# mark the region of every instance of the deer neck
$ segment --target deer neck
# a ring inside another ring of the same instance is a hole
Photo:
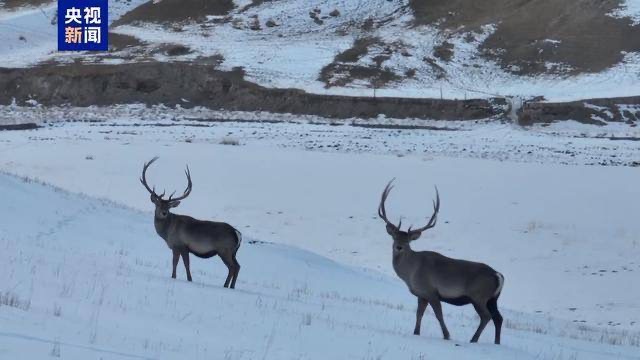
[[[416,252],[412,250],[410,246],[406,243],[401,251],[397,251],[394,245],[393,252],[393,264],[394,270],[399,277],[406,282],[407,282],[410,276],[411,271],[412,267],[411,265],[416,257]]]
[[[168,241],[168,236],[170,227],[175,217],[174,213],[169,213],[166,218],[161,218],[157,216],[154,216],[154,224],[157,234],[161,237],[166,241]]]

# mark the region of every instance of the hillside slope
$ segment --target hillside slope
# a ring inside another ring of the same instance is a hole
[[[0,315],[3,325],[0,335],[0,354],[5,357],[84,359],[93,358],[116,359],[327,359],[421,359],[432,356],[474,359],[578,358],[582,359],[633,358],[637,348],[599,344],[538,334],[533,329],[546,325],[516,312],[505,311],[508,327],[529,326],[533,331],[505,329],[503,347],[486,343],[492,331],[487,329],[481,345],[466,344],[466,335],[472,332],[476,319],[467,313],[447,316],[455,341],[441,341],[433,319],[425,321],[423,337],[410,335],[413,318],[413,300],[399,282],[378,274],[346,267],[312,254],[293,248],[255,241],[248,236],[238,256],[243,266],[236,291],[221,288],[224,275],[219,259],[193,261],[194,283],[184,281],[182,271],[178,280],[170,280],[168,250],[153,232],[150,216],[102,201],[81,197],[35,183],[1,175],[0,188],[8,206],[3,206],[0,214],[5,221],[0,229],[0,246],[6,251],[0,262],[4,270],[0,275]],[[565,324],[569,336],[579,336],[579,330]]]

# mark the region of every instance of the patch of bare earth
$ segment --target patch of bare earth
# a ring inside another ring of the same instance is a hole
[[[127,48],[130,48],[144,45],[145,43],[141,41],[137,38],[132,36],[115,33],[109,33],[109,49],[112,51],[118,51],[123,50]]]
[[[216,59],[200,59],[194,62],[141,62],[112,65],[97,64],[87,65],[81,63],[67,64],[51,64],[27,68],[11,69],[0,68],[0,104],[26,104],[34,100],[45,106],[67,104],[74,106],[104,105],[133,103],[178,105],[185,107],[202,106],[214,109],[224,109],[242,111],[261,111],[297,114],[311,114],[332,118],[374,118],[382,114],[391,118],[407,118],[475,120],[500,116],[506,110],[506,103],[500,99],[453,100],[355,97],[311,94],[295,89],[278,89],[266,88],[245,80],[243,70],[222,71],[209,64]]]
[[[386,44],[380,38],[374,37],[365,37],[356,40],[352,47],[336,55],[333,62],[323,68],[320,73],[319,80],[324,82],[326,87],[339,86],[344,86],[352,83],[356,81],[363,81],[369,83],[372,88],[377,88],[382,87],[388,83],[401,80],[402,76],[395,73],[389,68],[383,65],[386,60],[388,60],[395,51],[399,51],[400,44]],[[373,48],[380,50],[371,58],[372,62],[367,64],[360,63],[360,60],[369,54]]]
[[[542,102],[535,102],[525,103],[518,113],[518,122],[522,125],[531,125],[537,123],[541,123],[545,124],[565,120],[572,120],[587,124],[600,125],[605,125],[612,122],[623,122],[634,128],[640,123],[640,96],[633,97],[602,99],[591,99],[580,101],[562,103]]]
[[[414,12],[417,24],[431,24],[450,31],[461,32],[478,31],[483,25],[494,24],[497,30],[482,43],[483,55],[496,61],[504,68],[514,73],[524,75],[532,75],[544,73],[555,73],[570,74],[599,72],[621,62],[625,52],[640,52],[640,26],[633,26],[630,19],[617,19],[606,15],[621,6],[622,0],[418,0],[410,0],[410,5]]]
[[[242,8],[241,7],[240,12],[244,12],[252,8],[262,5],[262,4],[277,1],[275,0],[252,0],[252,2],[251,3],[246,5]]]
[[[227,15],[235,6],[232,0],[163,0],[157,3],[150,1],[130,11],[113,23],[113,26],[142,22],[148,22],[162,24],[168,24],[184,22],[196,22],[206,19],[206,15]]]
[[[149,44],[133,36],[116,33],[109,33],[109,51],[105,52],[92,52],[79,54],[72,60],[76,64],[98,64],[102,63],[106,60],[122,60],[129,63],[140,62],[156,62],[156,55],[160,55],[170,58],[165,61],[171,62],[178,61],[187,61],[184,56],[193,54],[192,49],[181,44],[169,43]],[[190,57],[188,61],[195,64],[213,66],[211,67],[216,68],[225,60],[219,53],[207,56]],[[44,65],[58,65],[66,63],[65,59],[53,57],[39,64]]]

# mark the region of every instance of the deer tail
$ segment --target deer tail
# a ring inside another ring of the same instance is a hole
[[[500,294],[502,290],[504,283],[504,277],[501,273],[497,272],[496,271],[496,276],[498,283],[494,296],[495,297],[497,298]]]
[[[242,233],[238,230],[234,228],[235,234],[236,232],[237,241],[237,245],[235,251],[237,252],[241,244],[242,240]]]

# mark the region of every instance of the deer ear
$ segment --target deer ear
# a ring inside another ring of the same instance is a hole
[[[169,204],[171,208],[173,208],[177,207],[180,203],[180,201],[171,201],[173,202],[169,202],[171,203]]]
[[[392,225],[388,224],[386,226],[386,230],[388,234],[394,236],[396,232],[396,228]]]
[[[157,200],[155,195],[153,194],[151,194],[150,197],[150,201],[155,204],[156,204]]]
[[[413,241],[419,239],[422,233],[417,231],[412,231],[408,233],[408,237],[409,241]]]

